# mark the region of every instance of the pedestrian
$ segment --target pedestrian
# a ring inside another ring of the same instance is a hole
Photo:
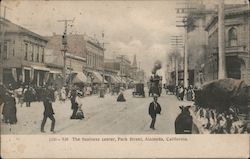
[[[30,86],[29,85],[25,87],[24,92],[24,102],[26,102],[26,107],[30,107],[33,95],[32,97],[32,91]]]
[[[161,107],[159,103],[157,102],[158,98],[159,97],[155,96],[153,97],[154,101],[150,103],[149,108],[149,114],[152,120],[150,126],[151,129],[155,130],[155,126],[156,118],[157,114],[161,114]]]
[[[126,100],[124,96],[122,91],[121,91],[117,98],[117,102],[125,102]]]
[[[70,119],[76,119],[76,115],[78,108],[76,101],[76,97],[77,93],[76,95],[76,90],[73,90],[72,89],[70,98],[71,102],[71,108],[73,111],[72,115],[71,115]]]
[[[65,102],[66,98],[66,92],[65,87],[62,87],[60,94],[61,96],[61,101]]]
[[[184,98],[184,90],[183,86],[180,86],[179,91],[179,98],[182,102]]]
[[[77,95],[75,99],[75,102],[77,106],[77,111],[75,117],[76,115],[76,119],[81,119],[81,121],[84,117],[84,114],[82,110],[82,105],[81,98],[83,95],[84,94],[80,91],[77,91]]]
[[[4,122],[6,123],[15,124],[17,123],[16,110],[16,102],[15,98],[14,93],[9,91],[10,92],[6,92],[5,100],[4,105],[2,112],[4,118]]]
[[[44,129],[45,123],[46,125],[47,118],[50,118],[51,122],[52,120],[51,127],[50,131],[53,133],[55,133],[54,128],[55,128],[55,124],[54,111],[52,105],[52,98],[48,95],[50,94],[47,94],[43,102],[44,108],[43,119],[41,125],[41,132],[45,133]]]

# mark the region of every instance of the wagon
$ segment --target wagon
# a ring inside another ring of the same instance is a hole
[[[133,97],[138,96],[140,96],[145,97],[144,84],[142,83],[136,83],[134,88],[135,88],[133,92],[132,91]]]

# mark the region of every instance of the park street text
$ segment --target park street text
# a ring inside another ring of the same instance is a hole
[[[61,137],[57,136],[55,137],[51,137],[49,138],[49,142],[58,142],[62,141],[65,142],[69,141],[78,142],[146,142],[163,142],[180,141],[187,141],[189,140],[185,137],[154,137],[150,136],[144,137]]]

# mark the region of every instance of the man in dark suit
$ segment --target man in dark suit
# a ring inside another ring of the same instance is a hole
[[[151,116],[152,120],[150,126],[151,129],[155,130],[155,125],[154,127],[156,120],[157,113],[158,114],[162,113],[161,112],[161,107],[159,103],[157,101],[158,97],[156,96],[154,96],[154,101],[150,103],[149,108],[149,115]]]
[[[43,102],[44,106],[44,111],[43,115],[44,115],[41,126],[41,132],[45,132],[44,129],[44,128],[47,118],[50,118],[52,122],[50,131],[53,133],[55,133],[54,131],[55,123],[54,112],[52,106],[52,101],[53,99],[47,94],[46,97],[45,97]]]

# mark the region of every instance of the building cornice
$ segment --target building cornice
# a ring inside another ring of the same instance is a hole
[[[226,10],[225,13],[225,19],[230,19],[230,16],[242,15],[246,14],[246,15],[250,14],[250,10],[246,10],[234,11]],[[213,25],[215,25],[218,21],[218,15],[217,15],[212,18],[211,19],[207,24],[205,28],[206,31],[209,31]]]

